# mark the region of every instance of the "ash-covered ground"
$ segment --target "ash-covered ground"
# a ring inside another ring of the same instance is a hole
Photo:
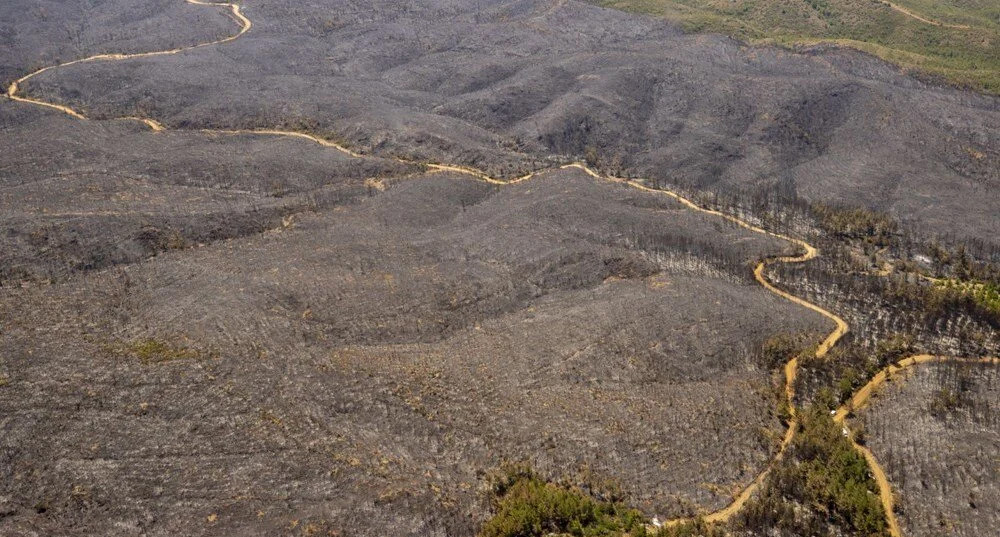
[[[888,211],[922,231],[996,241],[998,100],[921,83],[855,51],[819,50],[803,54],[746,46],[714,35],[685,35],[661,22],[573,2],[301,2],[251,0],[240,5],[255,26],[238,41],[162,57],[87,63],[49,71],[23,84],[28,95],[69,104],[96,118],[151,116],[172,129],[153,133],[137,121],[83,121],[29,104],[0,100],[0,535],[263,535],[338,532],[344,535],[473,535],[487,514],[486,477],[506,461],[526,461],[548,478],[622,490],[625,503],[662,518],[722,507],[769,462],[783,428],[776,417],[775,374],[758,357],[761,343],[776,333],[826,333],[829,322],[766,291],[751,279],[752,264],[764,256],[795,252],[789,245],[686,209],[668,198],[561,169],[503,188],[398,162],[392,156],[476,165],[505,176],[586,157],[603,170],[696,189],[779,193]],[[223,9],[158,0],[0,4],[0,75],[6,83],[44,65],[102,52],[161,50],[223,38],[239,28]],[[202,133],[201,127],[307,129],[376,157],[356,158],[302,139]]]
[[[463,535],[473,533],[484,515],[484,474],[506,461],[527,461],[549,476],[620,484],[630,502],[651,514],[674,515],[725,505],[733,492],[766,465],[781,429],[773,408],[772,375],[753,352],[774,330],[823,330],[826,322],[766,292],[748,278],[749,260],[788,246],[683,208],[669,199],[566,170],[502,189],[439,173],[401,179],[355,203],[297,216],[284,228],[192,249],[172,251],[128,268],[89,273],[61,283],[7,291],[3,300],[4,447],[4,532],[26,529],[87,534],[271,534],[297,521],[360,535]]]
[[[166,49],[219,39],[232,33],[234,23],[213,10],[175,0],[7,0],[0,8],[0,48],[0,81],[5,89],[13,81],[37,69],[95,54],[110,53],[131,53]]]
[[[179,55],[78,65],[43,74],[27,83],[28,92],[77,106],[98,117],[148,115],[175,127],[273,127],[279,125],[313,129],[364,151],[471,164],[506,175],[541,166],[550,155],[580,157],[589,153],[607,172],[635,174],[676,185],[725,191],[795,193],[809,200],[858,205],[887,212],[925,233],[997,241],[1000,204],[1000,103],[999,99],[923,84],[883,62],[854,51],[820,48],[801,55],[767,47],[749,47],[716,35],[686,35],[663,22],[571,1],[525,0],[497,2],[444,0],[348,2],[332,0],[296,4],[286,0],[251,0],[240,4],[255,26],[235,42]]]
[[[0,236],[0,282],[45,281],[67,277],[79,271],[95,270],[140,261],[163,250],[180,249],[280,227],[283,219],[299,211],[325,209],[366,196],[373,188],[370,177],[410,173],[417,168],[379,159],[354,159],[314,143],[254,135],[230,136],[170,131],[154,133],[136,121],[82,122],[59,112],[21,103],[5,103],[0,108],[0,123],[6,126],[4,165],[0,173],[0,204],[3,208],[3,232]]]
[[[900,518],[905,534],[915,537],[950,535],[966,537],[989,535],[1000,526],[1000,483],[997,479],[997,454],[1000,447],[1000,369],[993,365],[973,364],[938,364],[918,367],[907,379],[889,386],[862,416],[869,446],[885,467],[898,498],[901,510]]]

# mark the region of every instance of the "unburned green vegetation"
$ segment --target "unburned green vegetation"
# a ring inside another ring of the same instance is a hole
[[[722,537],[726,533],[720,528],[711,526],[700,520],[655,529],[647,527],[647,520],[639,511],[624,506],[617,498],[599,499],[579,488],[545,481],[527,467],[517,466],[505,470],[493,483],[494,515],[482,528],[479,537],[529,537],[553,535],[565,535],[583,537]]]
[[[877,537],[888,535],[886,517],[878,493],[878,489],[864,456],[855,449],[842,426],[834,421],[825,405],[816,404],[801,412],[798,432],[785,457],[778,462],[760,490],[728,524],[709,524],[700,519],[660,528],[653,528],[639,511],[625,506],[618,497],[602,498],[581,488],[546,481],[524,466],[508,469],[492,482],[493,515],[482,528],[479,537],[530,537],[552,535],[567,535],[587,537],[634,537],[645,536],[668,537],[721,537],[725,535],[812,535],[819,536],[850,535]]]
[[[923,285],[902,280],[893,282],[886,291],[891,298],[905,300],[929,315],[943,315],[949,312],[966,312],[971,316],[984,322],[995,328],[1000,326],[1000,296],[995,285],[986,283],[973,284],[960,282],[950,284],[946,283],[936,283],[932,285]]]
[[[753,42],[764,42],[790,46],[820,43],[833,43],[862,50],[899,65],[961,85],[1000,94],[1000,4],[990,0],[897,0],[891,3],[878,0],[601,0],[605,6],[660,15],[681,23],[687,30],[717,32]]]
[[[596,500],[579,489],[546,482],[526,468],[518,467],[509,470],[494,483],[493,490],[495,497],[495,515],[481,528],[480,537],[524,537],[553,534],[566,534],[582,536],[645,535],[645,518],[637,511],[624,507],[618,502]]]
[[[946,280],[938,284],[939,288],[949,291],[956,292],[971,299],[977,306],[988,312],[996,314],[1000,314],[1000,286],[993,283],[986,282]]]
[[[925,255],[932,263],[931,274],[937,277],[922,278],[932,283],[925,292],[927,302],[933,307],[962,307],[1000,327],[1000,267],[995,263],[978,260],[969,254],[969,250],[963,243],[952,249],[943,247],[937,241],[933,241],[924,248]],[[900,270],[912,272],[926,276],[926,271],[912,263],[900,263]],[[996,258],[995,254],[984,256]]]
[[[823,395],[816,400],[819,402],[826,401],[831,409],[844,403],[860,388],[885,367],[917,352],[912,336],[905,334],[895,334],[876,343],[872,349],[853,344],[845,344],[833,349],[824,363],[812,363],[812,367],[830,369],[832,382],[829,396]]]
[[[776,467],[757,496],[749,501],[734,523],[737,529],[759,532],[775,529],[782,535],[828,535],[847,534],[873,537],[887,535],[885,514],[881,505],[876,484],[869,473],[869,468],[863,456],[855,450],[839,425],[833,421],[825,406],[816,405],[801,413],[800,428],[788,454]]]

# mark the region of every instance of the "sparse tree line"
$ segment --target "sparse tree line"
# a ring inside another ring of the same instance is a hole
[[[830,261],[820,258],[802,266],[775,265],[769,274],[789,291],[813,301],[833,308],[847,318],[852,318],[852,330],[857,340],[872,343],[896,333],[912,333],[923,343],[944,352],[979,354],[997,349],[996,333],[1000,326],[1000,312],[963,290],[936,285],[904,274],[891,276],[861,275],[838,269],[836,260]],[[934,345],[935,342],[949,341],[944,345]],[[962,341],[960,347],[956,347],[956,340]]]
[[[847,534],[868,537],[887,536],[885,518],[874,481],[869,474],[866,460],[858,454],[822,405],[815,405],[802,411],[798,434],[786,456],[773,469],[758,494],[748,502],[738,516],[726,523],[709,524],[699,518],[659,527],[650,526],[641,513],[626,506],[621,495],[600,494],[579,485],[544,480],[525,465],[504,468],[492,477],[489,497],[494,515],[483,526],[479,537],[531,537],[547,535],[565,535],[579,537],[720,537],[728,535],[774,535],[789,537],[805,535],[831,537]]]
[[[767,276],[787,291],[834,310],[848,320],[852,331],[822,359],[814,359],[815,334],[784,334],[767,340],[755,357],[760,365],[774,370],[798,354],[802,370],[796,387],[801,427],[789,452],[770,475],[763,488],[727,526],[708,526],[699,522],[680,526],[677,535],[856,535],[872,537],[887,535],[886,520],[865,460],[852,446],[828,414],[888,365],[918,352],[979,356],[999,351],[1000,303],[998,292],[1000,250],[978,240],[963,244],[923,240],[884,214],[860,208],[845,208],[800,200],[787,181],[725,193],[714,192],[693,195],[701,205],[734,214],[777,232],[806,237],[823,251],[820,257],[805,264],[772,264]],[[745,259],[688,239],[666,240],[633,230],[630,239],[636,247],[664,256],[679,250],[689,255],[709,259],[731,274],[748,273]],[[930,414],[941,417],[973,404],[967,394],[971,376],[959,374],[955,386],[940,389],[926,405]],[[639,529],[584,533],[575,527],[561,531],[575,535],[639,535]],[[898,259],[891,275],[876,274],[882,255]],[[782,393],[776,392],[777,416],[791,417]],[[929,273],[955,279],[956,283],[937,284],[921,276]],[[524,533],[483,533],[489,535],[543,535],[531,531]],[[930,264],[913,262],[918,256],[930,259]],[[588,161],[600,161],[596,154],[588,154]],[[957,282],[980,282],[975,288]],[[863,443],[864,430],[856,436]]]
[[[937,418],[944,420],[950,419],[956,412],[966,412],[975,422],[995,426],[1000,415],[995,414],[993,406],[974,395],[978,388],[988,391],[994,391],[1000,378],[996,373],[996,369],[985,369],[982,365],[962,363],[943,363],[934,368],[934,381],[939,387],[933,391],[928,406],[930,413]]]

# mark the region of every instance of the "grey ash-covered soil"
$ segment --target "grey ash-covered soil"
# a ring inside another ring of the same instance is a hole
[[[997,479],[1000,444],[1000,369],[993,365],[936,365],[921,365],[905,380],[891,383],[874,402],[872,406],[861,413],[868,445],[886,470],[897,496],[901,511],[899,518],[905,535],[916,537],[935,537],[941,535],[976,537],[994,534],[1000,525],[1000,484]],[[955,396],[951,404],[941,406],[943,390]]]
[[[172,126],[270,127],[281,125],[310,128],[366,151],[472,164],[506,175],[541,166],[550,155],[578,157],[590,152],[607,171],[635,174],[677,185],[734,192],[769,190],[837,204],[859,205],[889,213],[923,232],[994,241],[999,236],[1000,186],[1000,100],[924,84],[875,59],[853,51],[819,48],[802,55],[766,47],[749,47],[715,35],[685,35],[665,23],[571,1],[488,1],[348,2],[332,0],[303,4],[277,0],[250,0],[240,4],[255,26],[239,41],[174,56],[78,65],[41,75],[27,84],[29,92],[79,107],[96,116],[150,115]]]
[[[298,211],[323,209],[368,196],[372,188],[369,178],[412,172],[417,168],[378,159],[355,159],[313,143],[256,135],[224,136],[202,133],[152,132],[137,121],[81,122],[62,113],[21,103],[7,103],[0,107],[0,125],[4,125],[4,157],[0,172],[0,282],[59,279],[80,270],[90,270],[139,261],[162,250],[183,248],[280,227],[282,219]]]
[[[28,95],[68,103],[93,117],[149,116],[178,129],[154,133],[137,121],[79,121],[60,112],[3,99],[0,108],[0,535],[264,535],[336,532],[345,535],[472,535],[487,515],[486,476],[504,461],[527,461],[547,478],[622,487],[626,503],[661,518],[721,507],[769,461],[782,428],[775,415],[775,375],[756,356],[762,341],[777,333],[828,331],[828,321],[766,292],[749,277],[755,259],[792,251],[788,245],[683,208],[669,198],[594,179],[577,170],[554,171],[513,186],[495,187],[459,175],[429,174],[387,158],[355,158],[301,139],[203,133],[198,127],[307,129],[376,155],[472,164],[506,175],[590,156],[604,170],[695,188],[792,191],[818,201],[854,203],[885,210],[929,232],[996,240],[998,101],[918,82],[854,51],[817,50],[804,55],[743,46],[721,37],[684,35],[660,22],[572,2],[300,2],[251,0],[240,4],[255,26],[238,41],[169,56],[83,64],[49,71],[25,84]],[[223,9],[152,0],[0,4],[1,77],[8,82],[40,66],[102,52],[158,50],[222,38],[238,28]]]
[[[173,48],[218,39],[231,34],[234,22],[210,9],[175,0],[6,0],[0,10],[0,82],[5,90],[9,83],[36,69],[98,53],[129,53]]]
[[[328,528],[355,535],[472,535],[485,514],[484,475],[506,460],[526,461],[553,478],[620,483],[630,504],[664,517],[727,504],[736,484],[746,483],[767,463],[782,428],[773,414],[772,377],[753,352],[774,330],[825,330],[826,322],[766,292],[748,278],[750,260],[788,246],[683,208],[666,197],[596,180],[577,170],[565,170],[502,189],[444,173],[390,181],[385,191],[330,210],[298,214],[288,228],[172,252],[124,269],[93,272],[61,283],[10,290],[3,296],[3,427],[2,532],[128,535],[273,534],[294,527]],[[169,352],[142,353],[151,340],[169,347]]]

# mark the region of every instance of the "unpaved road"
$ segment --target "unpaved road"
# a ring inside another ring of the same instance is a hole
[[[969,25],[962,25],[943,23],[942,22],[926,18],[915,13],[902,6],[892,2],[885,1],[884,3],[886,4],[894,10],[921,22],[935,26],[956,29],[968,29]]]
[[[769,281],[765,273],[767,266],[774,263],[803,263],[819,255],[817,250],[805,241],[769,231],[731,215],[705,208],[670,190],[650,187],[640,181],[604,175],[581,163],[544,168],[509,180],[493,177],[485,171],[466,166],[444,163],[432,163],[392,157],[399,162],[422,166],[430,171],[451,172],[492,184],[507,185],[523,182],[553,170],[570,167],[577,168],[598,179],[627,185],[640,190],[669,196],[692,210],[727,220],[750,231],[782,239],[800,247],[804,253],[799,255],[775,257],[759,262],[754,271],[755,280],[770,292],[832,320],[836,326],[816,349],[815,356],[822,359],[849,329],[845,321],[830,311],[778,288]],[[20,90],[24,82],[41,73],[76,64],[175,54],[188,50],[235,41],[252,28],[252,21],[242,14],[238,4],[203,2],[199,0],[185,0],[191,4],[221,8],[229,11],[239,25],[238,32],[219,40],[166,50],[131,54],[100,54],[39,69],[16,80],[8,87],[7,96],[13,100],[54,109],[81,120],[89,119],[71,107],[24,96]],[[739,512],[747,500],[759,489],[774,463],[781,459],[794,437],[798,426],[794,410],[794,383],[798,368],[797,358],[792,357],[784,366],[786,398],[793,415],[774,460],[724,508],[704,515],[706,522],[724,522]],[[860,408],[869,400],[874,391],[897,372],[919,364],[935,361],[954,361],[1000,363],[997,358],[966,358],[920,355],[907,358],[883,370],[854,394],[850,401],[837,411],[835,419],[842,423],[850,411]],[[366,156],[345,146],[305,132],[275,129],[200,129],[204,132],[222,135],[256,134],[304,139],[358,158]],[[869,450],[854,441],[854,446],[868,461],[877,482],[891,533],[895,537],[901,536],[893,511],[892,490],[884,471]],[[167,130],[157,119],[129,116],[117,119],[140,121],[155,132]],[[925,19],[890,3],[893,8],[919,20],[936,25],[943,24]],[[674,525],[691,519],[680,518],[666,521],[665,525]]]
[[[924,354],[911,356],[890,365],[878,373],[865,385],[856,391],[850,399],[835,412],[834,420],[838,423],[843,423],[849,414],[865,407],[880,387],[906,370],[921,364],[949,362],[963,363],[1000,364],[1000,358],[991,357],[975,358],[933,356]],[[901,537],[902,533],[894,512],[894,501],[892,488],[885,471],[871,451],[857,442],[852,435],[851,440],[856,450],[863,454],[869,465],[880,491],[880,498],[887,516],[890,534],[896,537]]]

